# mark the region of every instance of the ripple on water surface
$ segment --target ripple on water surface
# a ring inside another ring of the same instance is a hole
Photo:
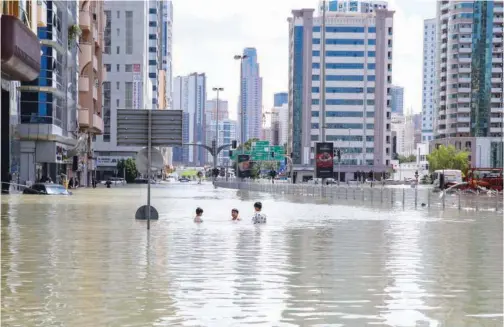
[[[137,186],[106,189],[77,190],[73,197],[29,196],[12,195],[2,197],[2,326],[344,326],[503,326],[502,307],[502,216],[491,212],[438,211],[424,209],[391,211],[379,206],[340,205],[293,195],[272,195],[213,188],[209,185],[175,184],[155,185],[152,191],[152,202],[160,214],[147,237],[145,222],[133,220],[135,210],[145,202],[146,190]],[[267,225],[255,226],[250,223],[253,201],[261,200],[268,218]],[[204,209],[204,224],[197,225],[192,222],[193,212],[198,205]],[[230,209],[239,208],[243,221],[236,223],[230,222]]]

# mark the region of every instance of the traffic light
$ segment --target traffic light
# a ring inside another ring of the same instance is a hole
[[[231,147],[232,149],[236,149],[237,147],[237,141],[235,140],[232,141],[232,146]]]
[[[339,162],[341,158],[341,150],[339,148],[335,148],[337,149],[334,149],[334,155],[337,159]]]
[[[275,156],[275,152],[272,151],[271,153],[271,157],[274,158]]]

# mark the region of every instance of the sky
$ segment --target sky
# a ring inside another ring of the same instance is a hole
[[[194,72],[207,73],[207,99],[215,98],[211,87],[223,87],[224,91],[218,96],[229,101],[230,118],[236,118],[239,93],[239,61],[233,60],[234,54],[241,54],[245,47],[256,47],[263,81],[263,111],[270,111],[273,105],[273,93],[288,91],[288,25],[287,18],[291,16],[291,9],[317,8],[319,0],[173,0],[173,76],[186,75]],[[436,0],[389,0],[389,9],[395,11],[394,20],[393,84],[405,87],[404,104],[405,111],[410,108],[414,112],[421,112],[422,81],[423,19],[435,18]]]

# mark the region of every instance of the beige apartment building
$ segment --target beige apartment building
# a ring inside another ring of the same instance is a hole
[[[102,91],[105,71],[103,67],[102,56],[104,41],[105,21],[103,3],[102,1],[79,1],[79,25],[81,32],[79,43],[80,52],[79,59],[79,95],[78,118],[79,129],[82,138],[87,139],[87,145],[79,159],[81,167],[82,165],[81,185],[90,185],[92,180],[95,169],[93,162],[92,143],[96,135],[103,135],[104,128],[102,108]]]

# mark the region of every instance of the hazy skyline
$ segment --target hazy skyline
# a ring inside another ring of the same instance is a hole
[[[231,0],[173,0],[174,13],[173,52],[173,76],[184,75],[194,72],[205,72],[207,76],[207,91],[216,86],[226,88],[219,96],[229,101],[230,118],[236,118],[239,93],[239,62],[234,60],[233,56],[242,52],[245,47],[256,47],[263,80],[263,106],[265,111],[270,111],[273,105],[273,94],[277,92],[288,91],[288,26],[287,19],[293,9],[310,8],[317,8],[319,0],[255,0],[250,7],[251,2]],[[394,20],[393,84],[405,87],[404,106],[405,114],[411,106],[414,112],[421,112],[423,39],[423,20],[435,17],[436,7],[436,0],[389,0],[389,9],[395,11]],[[216,95],[209,91],[206,96],[210,99]]]

